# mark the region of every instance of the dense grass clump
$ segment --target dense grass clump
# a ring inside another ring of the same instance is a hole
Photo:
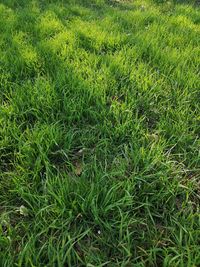
[[[158,1],[76,0],[72,1],[56,0],[0,0],[0,266],[5,267],[21,266],[43,267],[86,266],[90,267],[105,266],[135,266],[194,267],[200,266],[200,215],[199,210],[200,188],[200,11],[198,3],[190,1]]]

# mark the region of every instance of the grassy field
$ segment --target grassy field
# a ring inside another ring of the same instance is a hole
[[[187,1],[165,1],[53,0],[0,0],[0,267],[76,267],[80,266],[95,267],[142,267],[146,266],[183,267],[200,267],[200,137],[200,8],[197,2]]]

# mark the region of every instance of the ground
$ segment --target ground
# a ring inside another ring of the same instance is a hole
[[[200,191],[200,40],[200,9],[197,2],[187,1],[155,1],[151,0],[133,1],[84,0],[0,0],[0,266],[62,267],[66,266],[111,267],[173,266],[191,267],[200,266],[200,215],[199,211]]]

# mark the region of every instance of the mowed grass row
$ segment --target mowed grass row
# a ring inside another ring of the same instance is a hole
[[[77,1],[47,0],[1,0],[0,7],[0,267],[25,266],[40,267],[89,266],[127,267],[158,266],[172,267],[176,266],[191,267],[200,266],[200,217],[199,213],[200,189],[200,38],[200,8],[194,2],[160,1],[127,1],[81,0]]]

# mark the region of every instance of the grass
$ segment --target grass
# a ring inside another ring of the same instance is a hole
[[[0,9],[0,266],[11,267],[17,266],[48,267],[80,266],[95,267],[168,266],[194,267],[200,266],[200,215],[199,211],[200,191],[200,50],[200,10],[197,3],[190,1],[140,1],[78,0],[70,1],[54,0],[1,0]]]

